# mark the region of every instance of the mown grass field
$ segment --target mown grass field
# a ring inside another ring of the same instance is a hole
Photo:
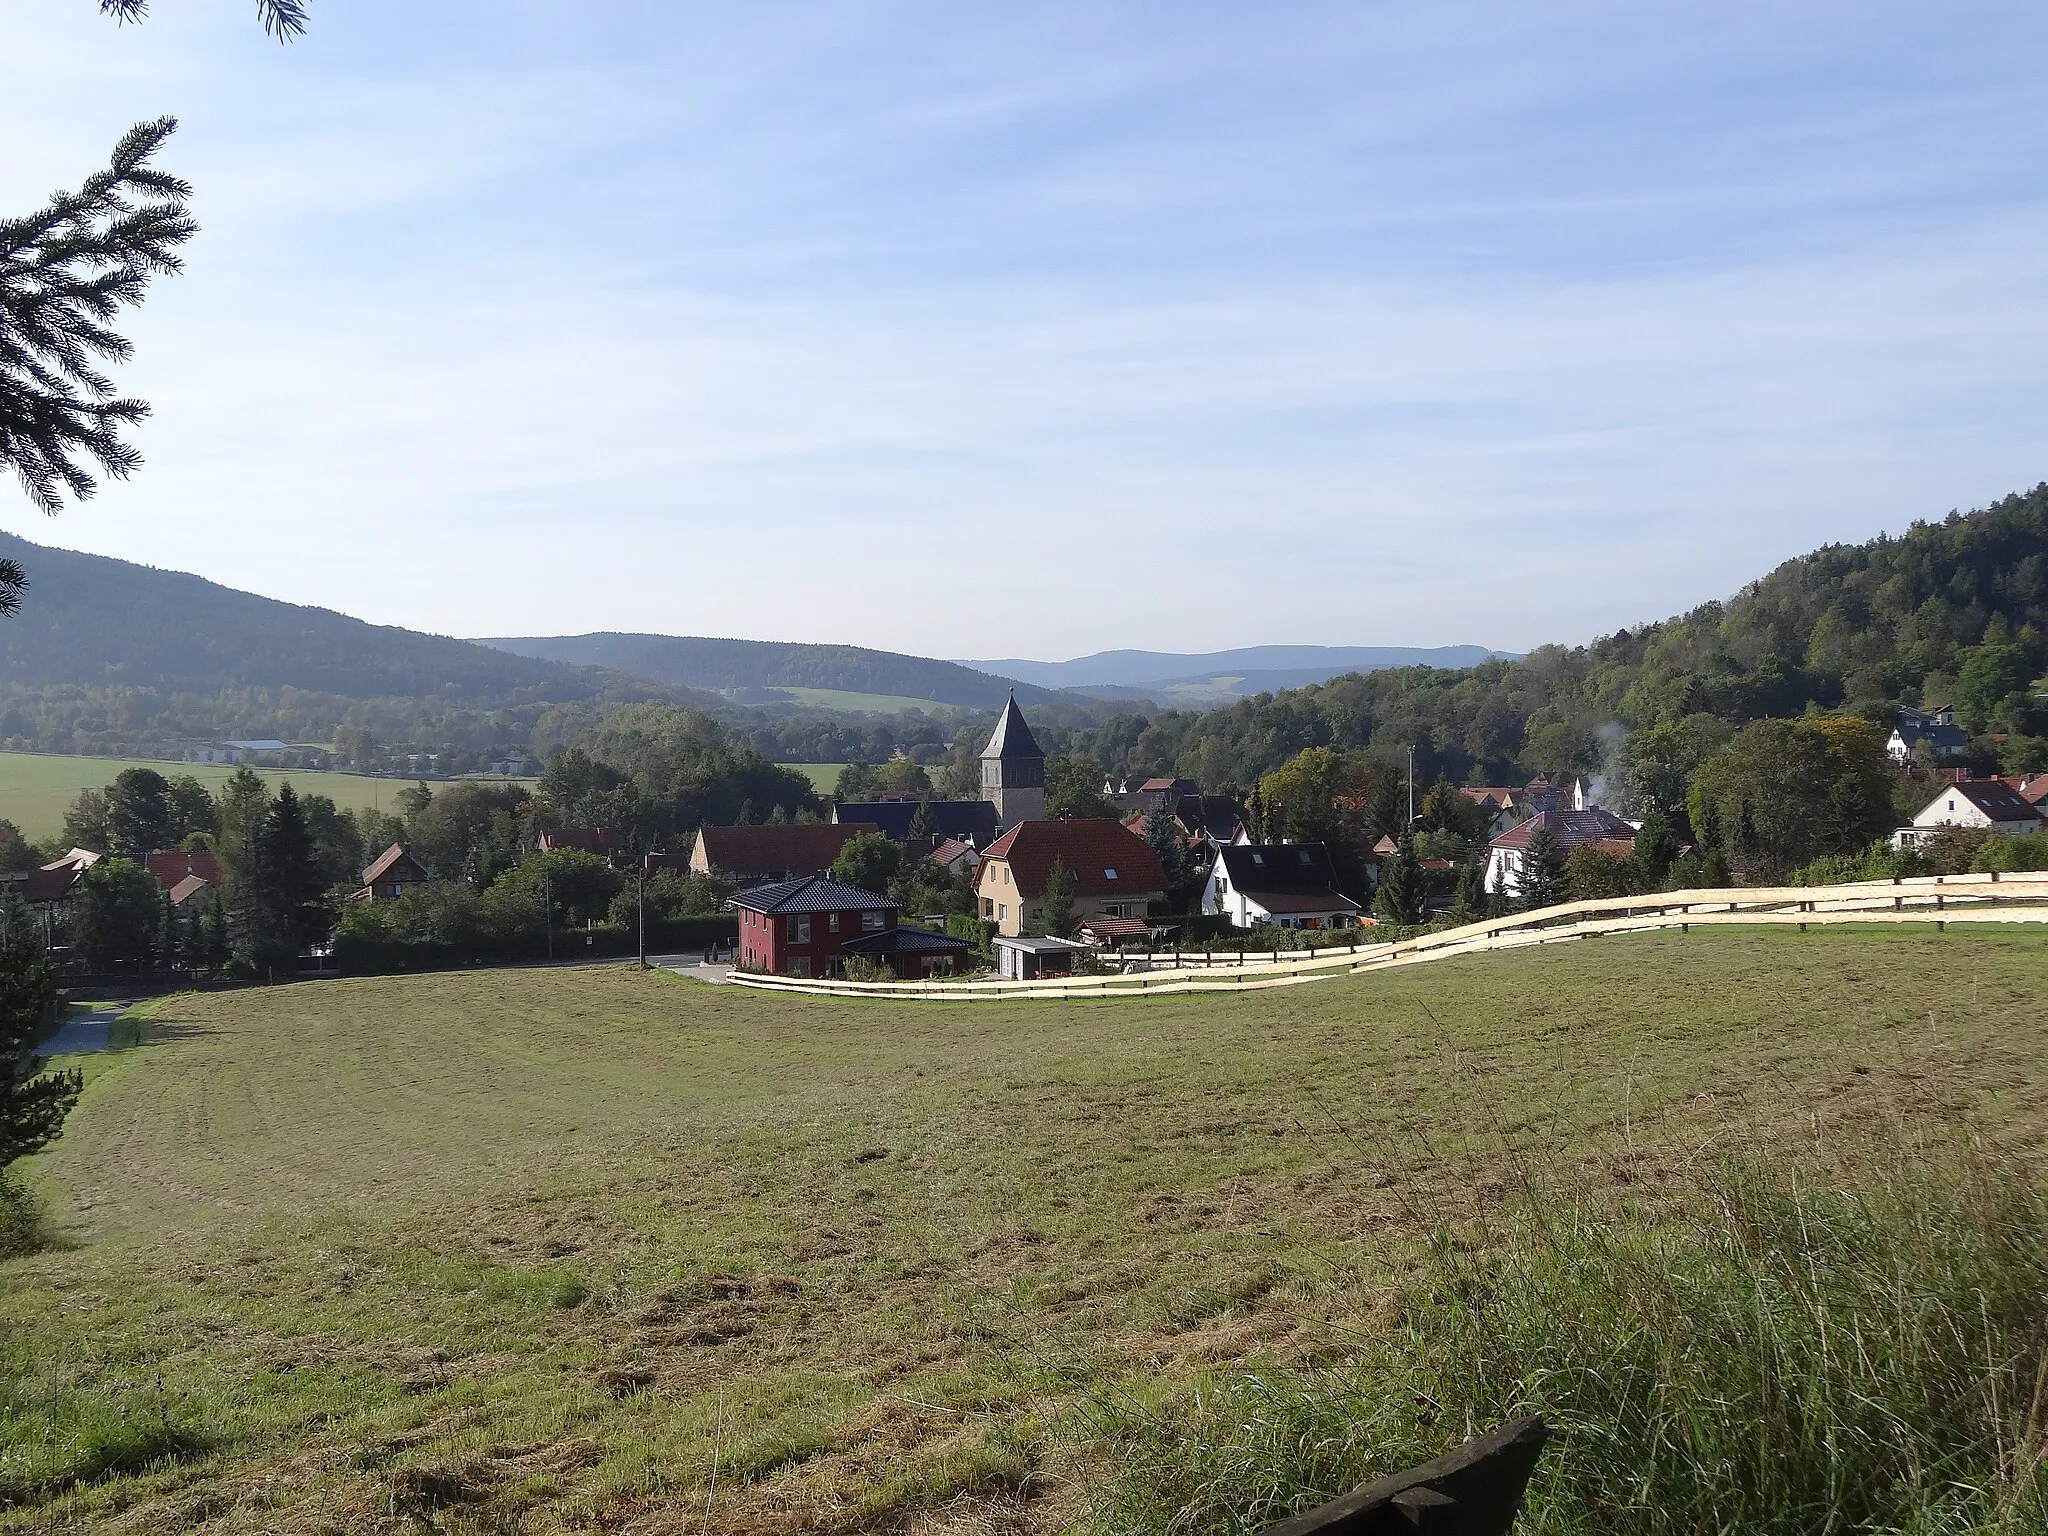
[[[786,686],[771,690],[798,703],[817,708],[885,714],[901,713],[916,710],[933,715],[961,712],[965,707],[917,697],[880,694],[857,691],[799,686]]]
[[[143,1047],[87,1060],[89,1087],[62,1142],[27,1165],[67,1245],[5,1264],[0,1531],[1034,1532],[1091,1526],[1116,1471],[1094,1426],[1164,1405],[1232,1366],[1340,1361],[1386,1319],[1398,1244],[1382,1241],[1436,1201],[1489,1200],[1534,1168],[1652,1201],[1723,1148],[1812,1157],[1902,1116],[1971,1125],[2031,1158],[2048,1135],[2048,944],[2033,934],[1764,931],[1589,942],[1257,994],[1066,1005],[843,1004],[741,992],[618,967],[339,981],[168,1001]]]
[[[142,765],[170,777],[187,773],[214,789],[236,770],[225,765],[185,764],[106,757],[0,752],[0,817],[13,822],[32,840],[55,837],[62,827],[66,811],[81,789],[105,787],[122,769]],[[273,784],[288,778],[299,792],[330,796],[341,809],[390,809],[392,796],[409,781],[342,773],[258,768],[257,772]]]
[[[839,763],[792,763],[784,765],[809,777],[819,794],[830,794],[836,787],[839,775],[846,765]]]

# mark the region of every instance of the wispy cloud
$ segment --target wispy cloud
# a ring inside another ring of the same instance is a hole
[[[2031,101],[2044,24],[2020,6],[1957,7],[1936,32],[1913,10],[1689,13],[1593,4],[1569,9],[1084,7],[974,13],[923,5],[753,8],[330,6],[293,50],[257,47],[241,4],[166,0],[147,28],[114,35],[84,6],[34,8],[21,24],[35,87],[0,105],[0,196],[17,205],[89,165],[124,121],[173,106],[188,119],[177,163],[199,183],[206,236],[139,317],[131,384],[157,402],[139,478],[30,533],[392,621],[469,633],[605,627],[852,640],[945,654],[1067,654],[1121,644],[1192,648],[1275,641],[1538,644],[1688,607],[1823,539],[1856,538],[2041,478],[2042,138]]]

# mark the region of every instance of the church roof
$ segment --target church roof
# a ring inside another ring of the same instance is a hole
[[[1044,755],[1036,742],[1022,713],[1012,695],[987,745],[980,755],[982,760],[996,760],[1043,759]]]

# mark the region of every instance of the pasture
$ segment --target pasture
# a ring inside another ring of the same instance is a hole
[[[62,829],[65,813],[81,789],[105,787],[124,768],[141,766],[171,777],[187,773],[214,790],[237,770],[224,765],[180,763],[106,757],[0,752],[0,818],[14,822],[31,841],[56,837]],[[273,785],[288,778],[300,793],[326,795],[344,810],[389,809],[393,795],[412,781],[345,773],[257,768],[257,772]]]
[[[1043,1532],[1072,1527],[1164,1530],[1164,1512],[1103,1502],[1119,1471],[1105,1425],[1146,1419],[1241,1365],[1318,1368],[1387,1326],[1417,1208],[1489,1198],[1531,1171],[1651,1203],[1727,1147],[1853,1159],[1866,1129],[1930,1117],[2034,1156],[2048,1127],[2048,947],[2036,933],[1746,931],[1588,942],[1248,995],[1069,1004],[840,1003],[747,992],[616,967],[345,980],[164,1001],[139,1048],[87,1059],[88,1089],[62,1141],[24,1167],[51,1207],[62,1245],[4,1265],[0,1530],[179,1532]]]

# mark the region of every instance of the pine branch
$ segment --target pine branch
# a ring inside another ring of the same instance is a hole
[[[64,492],[82,501],[98,488],[80,460],[90,460],[105,474],[124,479],[142,460],[118,434],[149,414],[146,402],[115,397],[115,386],[98,364],[126,362],[133,346],[111,326],[122,307],[140,303],[152,277],[182,270],[177,249],[197,231],[187,209],[191,186],[148,163],[178,125],[169,117],[132,127],[117,143],[107,169],[90,176],[77,192],[58,191],[45,208],[20,219],[0,219],[0,464],[13,468],[34,504],[50,515],[62,509]],[[141,5],[144,0],[102,0],[104,5]],[[5,612],[6,581],[0,578],[0,615]]]
[[[256,0],[259,20],[265,31],[282,43],[303,34],[306,26],[305,0]],[[99,0],[102,14],[113,15],[119,23],[140,22],[146,17],[148,8],[147,0]]]

